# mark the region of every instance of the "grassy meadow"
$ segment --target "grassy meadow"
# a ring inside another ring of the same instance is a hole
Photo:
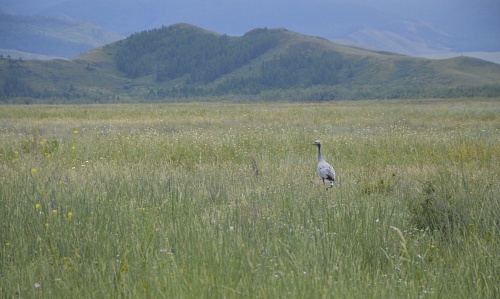
[[[500,99],[457,99],[453,100],[354,101],[319,103],[192,104],[53,106],[0,106],[0,293],[6,298],[500,298]],[[323,157],[337,170],[338,182],[327,192],[316,174],[317,148],[311,144],[319,138],[322,142]]]

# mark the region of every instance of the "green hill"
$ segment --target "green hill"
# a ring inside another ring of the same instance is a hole
[[[375,52],[336,44],[322,38],[303,35],[283,29],[255,29],[239,37],[222,35],[186,24],[179,24],[134,34],[126,39],[101,47],[69,61],[22,61],[6,59],[0,60],[0,96],[4,102],[30,101],[73,101],[84,102],[184,100],[201,97],[205,99],[236,98],[268,100],[316,100],[380,98],[453,97],[462,96],[500,96],[500,65],[472,58],[460,57],[444,60],[434,60],[410,57],[384,52]]]

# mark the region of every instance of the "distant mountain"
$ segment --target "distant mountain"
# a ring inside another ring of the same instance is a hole
[[[0,60],[0,97],[5,102],[27,101],[58,102],[75,101],[79,102],[168,101],[183,101],[194,98],[206,100],[213,99],[314,100],[481,96],[500,96],[500,65],[473,58],[464,57],[442,60],[416,58],[385,52],[377,52],[336,44],[322,38],[300,34],[284,29],[254,29],[241,36],[236,37],[220,34],[187,24],[178,24],[133,34],[127,38],[104,46],[68,61],[59,60],[45,61],[21,61],[4,58]]]
[[[124,37],[120,35],[106,30],[94,24],[87,22],[73,19],[36,16],[0,15],[0,54],[7,55],[17,58],[21,57],[27,59],[37,58],[42,59],[46,59],[51,57],[66,58],[71,58],[82,54],[102,45],[116,41]]]

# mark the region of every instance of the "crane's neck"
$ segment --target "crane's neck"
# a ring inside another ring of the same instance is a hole
[[[318,161],[322,161],[323,159],[321,152],[321,145],[317,145],[318,149]]]

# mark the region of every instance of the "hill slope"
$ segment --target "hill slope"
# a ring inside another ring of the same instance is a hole
[[[126,39],[99,48],[69,61],[0,61],[1,98],[29,97],[41,99],[58,98],[103,101],[134,100],[145,101],[203,96],[207,97],[235,95],[257,99],[318,100],[370,98],[438,97],[465,96],[491,96],[500,95],[500,65],[466,57],[443,60],[433,60],[403,56],[391,53],[377,52],[339,45],[318,37],[307,36],[283,29],[255,29],[238,38],[222,35],[185,24],[179,24],[134,34]]]

